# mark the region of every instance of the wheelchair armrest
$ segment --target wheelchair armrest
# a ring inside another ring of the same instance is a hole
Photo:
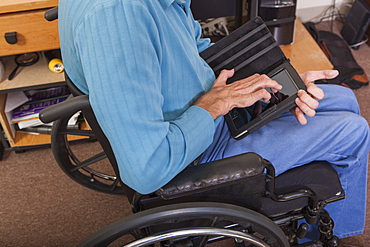
[[[89,96],[87,95],[80,95],[82,96],[71,97],[64,101],[55,105],[49,107],[43,110],[39,113],[39,117],[42,122],[45,123],[49,123],[59,119],[67,117],[71,117],[74,113],[78,112],[78,111],[90,108]]]
[[[155,192],[156,195],[164,199],[172,199],[190,194],[196,193],[239,182],[242,179],[262,174],[266,165],[267,161],[255,153],[247,153],[228,158],[207,163],[190,166],[185,169],[167,184]]]

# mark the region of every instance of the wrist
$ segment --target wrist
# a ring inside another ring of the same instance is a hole
[[[208,112],[211,116],[213,119],[214,120],[218,118],[218,117],[222,115],[218,110],[217,107],[213,107],[208,105],[206,105],[199,103],[197,103],[194,105],[202,108]]]

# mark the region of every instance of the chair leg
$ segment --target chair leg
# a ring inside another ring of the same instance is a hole
[[[334,223],[331,218],[329,214],[326,210],[322,209],[322,210],[319,215],[319,225],[318,230],[320,233],[320,238],[321,239],[310,242],[294,246],[297,247],[339,247],[340,245],[340,240],[337,236],[333,235]]]

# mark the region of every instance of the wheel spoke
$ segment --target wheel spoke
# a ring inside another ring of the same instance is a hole
[[[103,152],[100,153],[86,160],[81,162],[72,169],[69,171],[74,172],[80,169],[97,162],[103,159],[107,158],[106,154]]]
[[[60,134],[65,135],[73,135],[84,136],[95,137],[94,133],[90,130],[70,130],[66,129],[68,130],[61,131]]]
[[[132,243],[124,246],[129,247],[138,247],[143,246],[157,242],[177,238],[183,238],[189,236],[204,236],[202,235],[209,236],[225,236],[239,239],[244,240],[257,246],[262,247],[270,247],[264,241],[249,234],[241,232],[226,229],[212,228],[196,228],[192,229],[185,229],[174,231],[168,233],[150,236],[139,240],[137,240]]]
[[[198,239],[205,236],[210,236],[206,246],[211,246],[215,242],[210,239],[218,240],[219,246],[232,242],[236,238],[241,247],[243,240],[247,246],[264,246],[276,247],[289,246],[288,241],[283,231],[274,222],[262,215],[254,211],[238,206],[223,203],[205,202],[191,202],[161,206],[149,209],[130,215],[111,224],[101,229],[86,239],[79,245],[80,247],[107,246],[121,240],[125,240],[128,245],[123,246],[157,246],[156,243],[161,243],[161,246],[199,246]],[[242,230],[247,228],[253,225],[253,229],[256,234]],[[208,226],[217,218],[216,225],[212,227]],[[225,225],[241,226],[239,227],[225,228]],[[137,239],[133,241],[130,237]]]
[[[204,246],[205,246],[209,239],[209,236],[203,236],[200,241],[199,246],[203,247]],[[209,226],[214,227],[218,221],[219,217],[216,216],[212,221],[211,225]]]
[[[110,162],[98,141],[91,142],[91,140],[96,140],[97,138],[92,130],[87,130],[69,129],[68,125],[69,117],[67,117],[54,121],[51,135],[52,137],[52,142],[51,144],[54,156],[58,164],[65,173],[76,182],[90,189],[105,193],[119,195],[124,195],[124,191],[119,179],[119,175],[115,171],[117,170]],[[91,155],[87,157],[85,153],[78,152],[79,148],[88,149]],[[85,128],[85,123],[81,123],[81,127]],[[80,119],[84,119],[82,116]]]
[[[117,179],[115,179],[113,184],[112,185],[111,191],[114,191],[117,187],[119,183],[119,180]]]

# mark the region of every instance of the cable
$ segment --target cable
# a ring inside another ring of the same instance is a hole
[[[326,22],[326,28],[331,32],[333,32],[334,26],[334,21],[338,21],[342,23],[346,22],[345,21],[345,18],[349,16],[346,14],[342,14],[339,8],[343,7],[343,6],[352,8],[352,4],[341,4],[338,9],[338,7],[336,7],[336,1],[334,0],[332,3],[332,5],[328,7],[323,11],[322,15],[311,21],[315,24],[315,25],[320,24],[327,19],[330,19],[330,21]]]
[[[326,19],[332,18],[332,22],[333,21],[338,19],[333,17],[340,17],[340,21],[343,23],[344,22],[343,17],[347,17],[349,15],[340,13],[340,8],[343,7],[347,7],[351,8],[352,6],[352,4],[341,4],[338,9],[338,7],[335,7],[336,4],[334,0],[333,5],[329,6],[322,14],[321,17],[318,17],[312,21],[314,24],[318,24],[322,22]],[[329,11],[330,9],[330,13]]]
[[[347,17],[347,15],[345,14],[337,14],[331,15],[333,14],[325,16],[324,16],[319,19],[319,20],[315,22],[314,20],[313,22],[314,24],[318,24],[322,22],[326,19],[331,18],[336,16],[343,17]]]
[[[336,11],[336,6],[335,8],[336,2],[336,0],[333,0],[333,5],[332,6],[334,11],[332,12],[331,25],[331,31],[333,31],[334,20],[334,16]]]

